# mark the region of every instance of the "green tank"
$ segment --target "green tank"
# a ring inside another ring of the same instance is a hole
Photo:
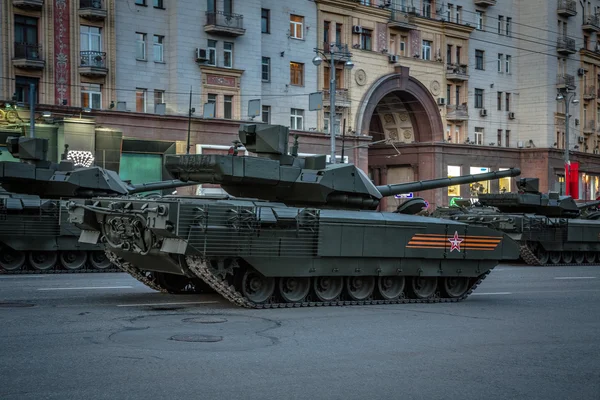
[[[600,214],[597,210],[600,201],[577,203],[571,196],[562,196],[555,192],[545,193],[539,192],[539,180],[535,178],[521,178],[517,183],[518,193],[490,194],[481,194],[474,205],[469,200],[456,201],[456,207],[437,208],[431,215],[438,218],[446,218],[454,221],[490,227],[504,232],[519,243],[521,260],[530,265],[579,265],[592,264],[600,258]]]
[[[7,142],[8,151],[22,162],[0,162],[0,173],[2,185],[0,189],[0,273],[10,273],[110,272],[121,271],[107,259],[103,244],[87,244],[78,242],[81,230],[68,221],[68,213],[65,198],[132,194],[148,190],[174,187],[187,184],[174,180],[145,185],[133,185],[119,179],[116,173],[96,167],[86,168],[78,168],[63,155],[61,163],[54,163],[47,161],[47,141],[43,139],[34,139],[22,137],[10,137]]]
[[[167,156],[165,166],[174,177],[185,182],[220,184],[227,193],[221,196],[167,196],[151,199],[97,197],[69,201],[70,221],[82,229],[81,243],[105,243],[110,260],[151,288],[164,292],[178,293],[199,279],[232,303],[242,307],[258,308],[458,301],[466,298],[499,262],[519,258],[519,245],[502,232],[465,223],[414,215],[422,210],[424,202],[418,199],[405,203],[395,212],[376,212],[381,198],[411,191],[427,190],[459,184],[519,175],[519,169],[483,174],[376,187],[363,171],[351,164],[327,164],[325,155],[298,157],[298,139],[288,152],[289,129],[283,126],[263,125],[241,125],[239,132],[240,142],[253,156],[237,156],[234,147],[229,155],[189,155]]]

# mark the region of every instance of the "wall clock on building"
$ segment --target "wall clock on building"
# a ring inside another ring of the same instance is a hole
[[[358,85],[362,86],[366,84],[367,78],[366,72],[362,69],[360,69],[355,72],[355,80]]]

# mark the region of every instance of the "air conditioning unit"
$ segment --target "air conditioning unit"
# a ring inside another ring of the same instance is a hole
[[[578,71],[578,75],[581,76],[585,75],[585,69],[583,68],[579,68]]]
[[[199,61],[207,61],[208,59],[207,50],[205,49],[200,48],[196,48],[196,60]]]
[[[437,100],[437,104],[441,106],[447,105],[446,104],[446,98],[438,98]]]
[[[595,149],[594,148],[593,153],[596,155],[600,154],[600,150],[599,149]]]
[[[524,147],[523,141],[518,141],[517,146],[519,148],[523,148],[523,145]]]
[[[600,52],[600,45],[598,44],[596,44],[595,49],[596,52]]]
[[[513,112],[509,112],[508,114],[508,118],[512,120],[513,119],[515,119],[515,113]]]
[[[127,111],[126,102],[122,101],[118,101],[116,106],[116,110],[119,111]]]
[[[353,26],[352,31],[353,33],[358,34],[362,34],[363,32],[363,28],[360,26]]]
[[[392,0],[383,0],[379,6],[381,8],[386,8],[391,7],[392,3]]]
[[[578,141],[579,143],[583,143],[585,142],[585,138],[582,136],[578,136]]]
[[[389,54],[389,62],[391,63],[395,63],[399,62],[399,56],[394,54]]]
[[[481,109],[480,112],[480,116],[484,117],[487,116],[487,110],[485,109]]]

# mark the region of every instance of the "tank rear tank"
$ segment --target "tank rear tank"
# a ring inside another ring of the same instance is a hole
[[[458,184],[518,175],[521,171],[515,170],[376,187],[362,170],[351,164],[326,164],[325,156],[298,157],[298,143],[288,152],[289,128],[269,125],[241,125],[239,133],[240,141],[252,155],[190,155],[168,156],[164,165],[179,180],[218,184],[229,194],[219,197],[194,197],[172,196],[145,200],[129,197],[74,200],[69,203],[70,220],[83,229],[80,241],[93,244],[104,241],[111,260],[155,290],[174,292],[189,279],[199,278],[230,302],[243,307],[260,308],[338,305],[385,304],[424,302],[452,302],[465,299],[500,261],[518,259],[519,249],[514,241],[499,231],[465,223],[412,215],[424,206],[417,201],[394,212],[375,211],[383,197],[415,190],[428,190]],[[154,272],[162,273],[163,281],[154,278]]]

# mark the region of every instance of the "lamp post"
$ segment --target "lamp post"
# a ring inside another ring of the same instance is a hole
[[[571,195],[570,184],[570,164],[569,151],[570,147],[569,140],[569,122],[570,118],[569,111],[569,107],[570,103],[577,104],[580,102],[575,98],[576,93],[567,85],[565,89],[559,89],[556,99],[558,101],[565,101],[565,147],[564,152],[565,174],[565,195]],[[584,124],[588,122],[585,120]]]
[[[329,127],[331,140],[331,148],[330,163],[335,164],[336,162],[336,146],[335,123],[336,111],[335,107],[336,95],[336,70],[335,66],[336,60],[336,56],[341,60],[346,59],[344,66],[346,69],[351,70],[354,66],[353,62],[350,59],[352,54],[342,49],[336,49],[338,46],[334,43],[329,43],[329,48],[328,52],[317,48],[314,49],[317,54],[312,61],[315,66],[319,67],[324,60],[318,55],[322,55],[327,61],[327,54],[331,55],[328,62],[330,69],[330,82],[329,86],[330,98],[330,108]]]

